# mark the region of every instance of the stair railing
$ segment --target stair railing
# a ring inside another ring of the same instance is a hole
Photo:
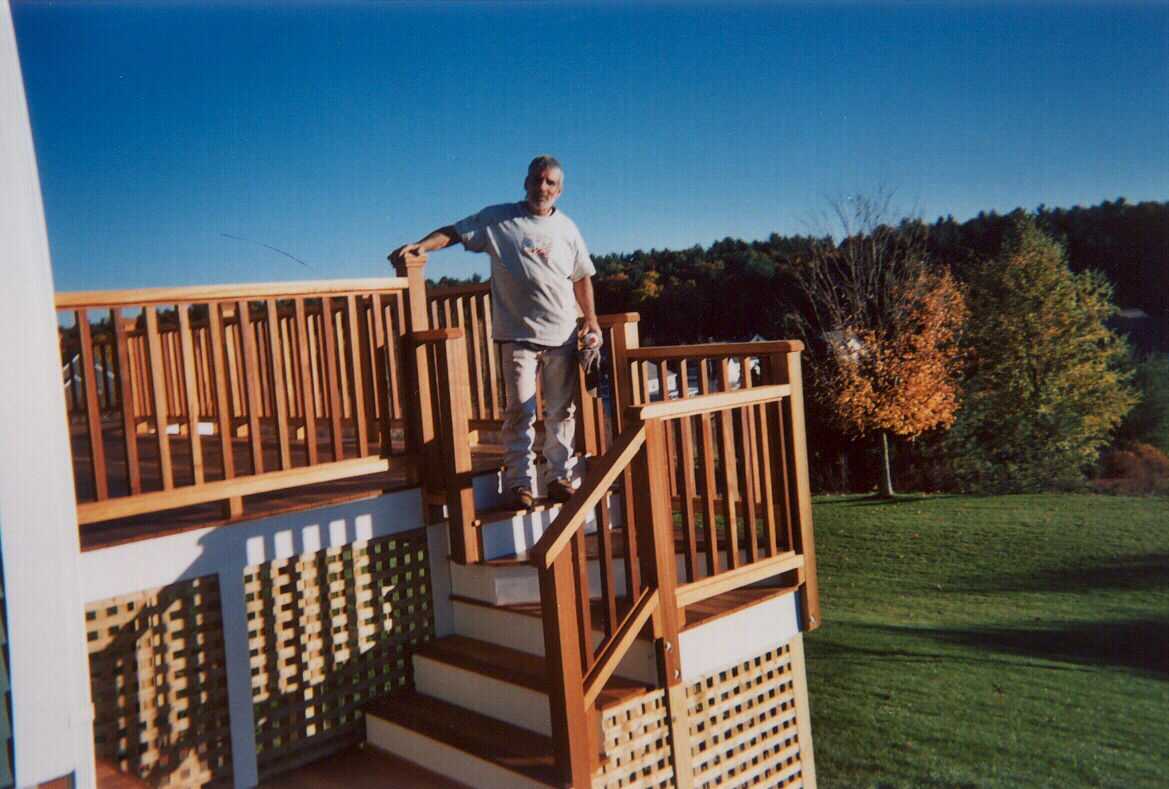
[[[652,627],[660,685],[665,691],[675,785],[691,786],[689,728],[678,641],[686,606],[769,579],[798,592],[805,630],[818,626],[819,614],[806,458],[798,346],[770,348],[768,375],[783,381],[632,406],[621,417],[625,426],[609,450],[592,463],[582,485],[532,551],[531,560],[539,574],[553,736],[561,778],[566,785],[589,786],[600,759],[596,699],[647,623]],[[612,486],[625,477],[624,598],[613,573],[614,541],[607,517]],[[594,632],[585,527],[591,511],[597,510],[598,595],[603,619],[599,643]],[[685,561],[680,574],[674,548],[680,541]]]

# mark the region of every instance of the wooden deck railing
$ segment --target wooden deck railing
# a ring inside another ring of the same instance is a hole
[[[79,520],[82,524],[220,500],[237,514],[245,495],[407,467],[406,421],[411,364],[403,358],[401,340],[410,328],[405,279],[382,279],[158,289],[57,294],[57,312],[72,317],[72,326],[61,329],[63,376],[78,479]]]
[[[770,343],[745,346],[698,346],[688,359],[680,348],[628,350],[627,362],[632,366],[649,360],[678,359],[683,369],[701,359],[764,355],[769,360],[761,381],[725,391],[663,399],[629,407],[623,417],[624,428],[609,449],[591,465],[581,489],[564,508],[533,550],[531,560],[539,572],[554,738],[561,776],[566,785],[588,786],[599,755],[594,701],[640,632],[650,622],[658,657],[659,682],[666,691],[677,785],[689,786],[689,734],[677,639],[686,606],[773,577],[798,590],[805,629],[817,627],[820,621],[805,444],[798,343]],[[622,544],[625,590],[615,584],[616,540],[606,520],[610,490],[623,477],[627,508]],[[590,589],[584,525],[592,510],[597,512],[596,556],[600,589]],[[595,647],[589,600],[600,597],[602,641]],[[681,584],[675,554],[685,556]]]

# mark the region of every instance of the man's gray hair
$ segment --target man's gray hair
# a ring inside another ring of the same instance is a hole
[[[561,171],[562,175],[564,171],[562,166],[556,158],[550,155],[539,155],[532,160],[528,168],[528,177],[538,175],[548,169],[557,169]]]

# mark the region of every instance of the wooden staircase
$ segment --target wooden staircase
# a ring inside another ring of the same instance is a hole
[[[433,371],[434,412],[443,416],[416,431],[428,460],[427,485],[445,494],[427,501],[447,523],[449,583],[449,631],[412,656],[414,689],[366,710],[367,743],[470,786],[689,786],[740,779],[745,769],[774,787],[815,786],[800,631],[819,626],[798,343],[703,345],[699,357],[683,347],[630,350],[615,363],[617,419],[610,437],[602,404],[580,387],[578,435],[589,466],[570,502],[520,512],[504,508],[499,477],[474,474],[470,454],[466,349],[461,328],[413,333],[421,369]],[[651,367],[678,392],[653,402],[648,387],[636,388]],[[743,375],[731,386],[730,361],[749,370],[748,355],[761,356],[759,380]],[[692,396],[687,363],[697,363],[700,396]],[[627,715],[625,735],[610,736],[617,715]],[[729,730],[717,709],[738,706]]]
[[[451,561],[453,634],[442,636],[413,655],[414,690],[394,694],[366,710],[367,743],[472,787],[559,786],[550,720],[549,668],[545,661],[537,572],[528,562],[526,553],[559,512],[560,507],[542,499],[529,513],[501,507],[498,485],[483,484],[486,474],[475,485],[479,516],[475,526],[491,536],[483,540],[490,557],[470,566]],[[598,722],[606,710],[651,691],[655,676],[652,645],[644,638],[599,695],[595,705]]]

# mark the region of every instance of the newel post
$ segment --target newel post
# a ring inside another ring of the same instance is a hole
[[[414,341],[411,334],[428,330],[429,324],[426,283],[424,274],[425,258],[417,255],[406,259],[405,264],[407,281],[407,330],[402,356],[406,361],[406,372],[408,379],[405,383],[405,391],[414,395],[405,399],[408,405],[408,421],[407,450],[421,461],[428,447],[432,445],[436,435],[426,346]]]
[[[671,737],[671,758],[676,786],[682,788],[693,786],[688,706],[681,671],[679,635],[680,621],[676,592],[677,574],[674,545],[674,526],[668,476],[669,472],[665,425],[659,418],[645,422],[646,436],[645,448],[633,464],[633,482],[639,493],[635,506],[639,545],[645,577],[644,586],[658,589],[660,604],[653,616],[653,624],[659,679],[665,691],[668,720]]]
[[[627,357],[628,350],[639,348],[639,313],[625,313],[611,316],[599,316],[610,350],[610,382],[614,422],[614,435],[620,434],[625,428],[627,424],[625,409],[636,402],[636,393],[640,391],[638,375],[631,367]]]
[[[819,627],[821,620],[816,567],[809,471],[808,466],[801,361],[802,344],[794,344],[794,350],[771,356],[770,365],[776,383],[789,384],[791,393],[785,411],[789,439],[786,459],[793,471],[796,503],[796,527],[793,531],[793,549],[804,557],[805,563],[800,575],[804,588],[801,597],[801,613],[805,628],[811,630]]]
[[[436,337],[435,347],[438,352],[437,374],[443,410],[439,416],[442,420],[442,460],[447,498],[451,553],[451,559],[464,564],[478,562],[480,558],[478,535],[474,525],[475,513],[472,477],[472,461],[469,434],[471,398],[464,331],[460,329],[435,330],[429,334],[441,334],[441,338]]]
[[[552,567],[539,567],[540,596],[543,612],[544,641],[549,680],[548,692],[551,728],[556,764],[563,785],[567,787],[591,787],[594,757],[591,751],[590,720],[585,707],[583,688],[584,673],[578,641],[579,622],[575,598],[576,588],[570,553],[564,553],[554,559]]]

